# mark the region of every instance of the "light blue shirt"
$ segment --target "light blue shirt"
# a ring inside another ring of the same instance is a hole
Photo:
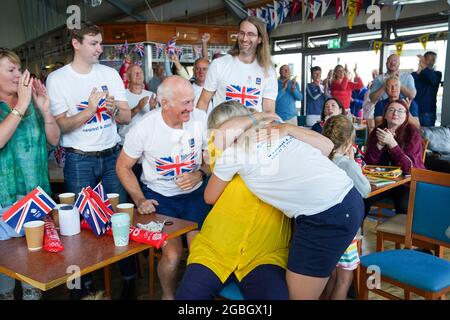
[[[406,73],[402,72],[401,71],[399,79],[400,78],[401,85],[406,87],[409,89],[416,91],[414,80],[414,79],[410,73]],[[370,91],[371,94],[376,91],[380,89],[385,83],[385,79],[386,79],[391,76],[387,75],[389,74],[385,74],[383,75],[379,75],[374,81],[372,87]],[[388,98],[388,95],[385,93],[383,93],[379,100],[383,100]]]
[[[295,103],[297,101],[301,101],[303,97],[302,93],[300,91],[299,85],[297,82],[295,85],[295,89],[293,92],[291,89],[292,81],[288,80],[287,88],[285,90],[283,87],[283,81],[278,79],[278,94],[276,100],[276,113],[281,117],[283,121],[289,120],[297,116],[297,111]]]

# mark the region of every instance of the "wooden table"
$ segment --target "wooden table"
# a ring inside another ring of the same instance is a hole
[[[73,275],[67,268],[71,266],[79,266],[81,276],[105,267],[105,296],[111,298],[110,275],[110,265],[127,257],[146,250],[150,250],[150,254],[153,258],[153,247],[146,244],[130,241],[128,246],[116,247],[112,236],[105,235],[98,237],[89,230],[81,230],[80,234],[72,236],[60,236],[65,249],[59,253],[52,253],[42,250],[34,252],[28,251],[25,238],[14,238],[4,241],[0,241],[0,272],[31,285],[44,291],[51,289],[73,279]],[[169,234],[169,239],[177,237],[197,228],[197,223],[190,221],[179,219],[157,214],[141,215],[135,212],[134,223],[146,223],[157,220],[162,221],[173,221],[173,225],[164,226],[163,232]],[[153,277],[149,277],[149,288],[151,297],[154,290]],[[149,259],[149,263],[153,263],[153,259]],[[153,273],[154,266],[150,265]]]
[[[393,188],[407,183],[411,181],[411,177],[409,176],[401,176],[395,179],[391,179],[396,182],[390,184],[378,187],[372,184],[371,185],[371,191],[367,197],[368,198],[384,192]]]

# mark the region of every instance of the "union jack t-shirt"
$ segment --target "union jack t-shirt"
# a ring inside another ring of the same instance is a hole
[[[191,190],[183,191],[176,185],[175,181],[180,175],[190,173],[199,170],[202,163],[202,152],[207,148],[206,133],[206,114],[202,111],[195,109],[191,112],[189,121],[184,123],[182,129],[175,129],[168,126],[164,121],[161,114],[161,109],[153,111],[145,116],[142,120],[132,127],[126,136],[123,148],[124,152],[133,159],[142,159],[143,173],[140,180],[149,188],[165,196],[172,196],[191,192],[201,186],[201,182]]]

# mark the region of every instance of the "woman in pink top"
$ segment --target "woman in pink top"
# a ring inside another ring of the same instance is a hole
[[[334,70],[333,75],[333,79],[331,82],[331,93],[332,97],[336,98],[341,102],[345,109],[347,114],[349,113],[351,98],[353,90],[360,90],[364,85],[361,79],[356,72],[357,68],[356,63],[354,70],[355,75],[354,82],[351,81],[351,74],[348,70],[347,65],[345,65],[345,69],[342,65],[337,65]]]

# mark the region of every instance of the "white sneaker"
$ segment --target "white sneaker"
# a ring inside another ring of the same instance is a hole
[[[12,290],[11,292],[7,292],[7,293],[0,294],[0,300],[14,300],[14,294]]]

